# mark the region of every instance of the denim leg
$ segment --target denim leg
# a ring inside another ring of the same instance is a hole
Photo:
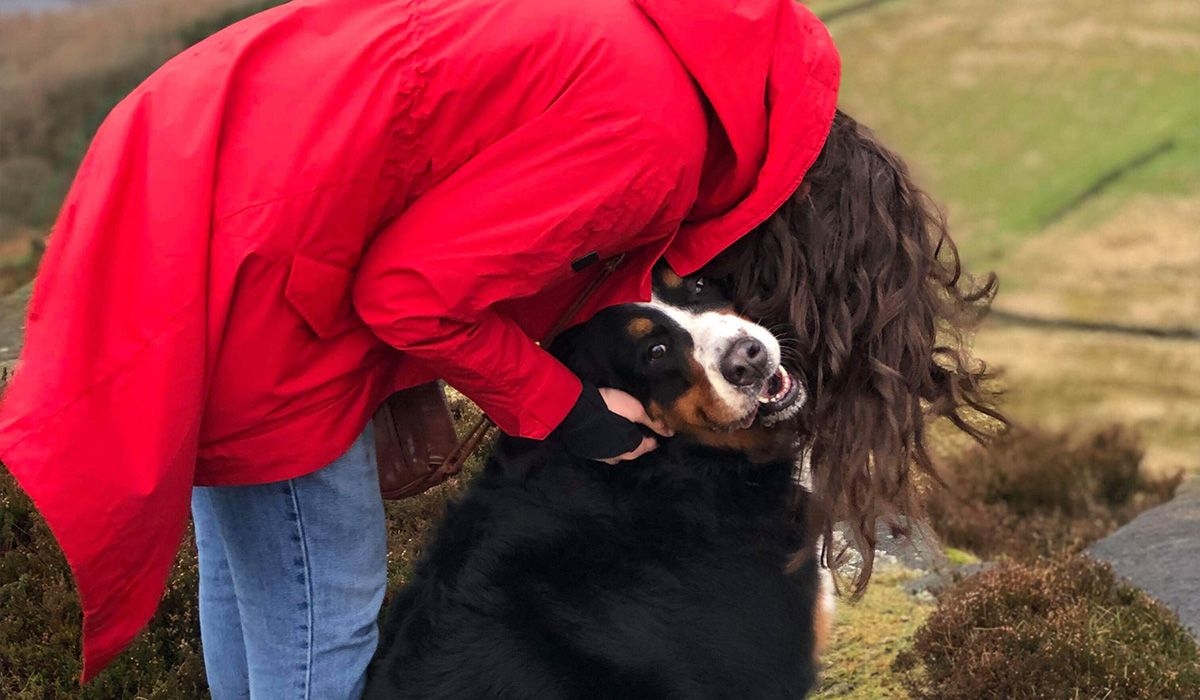
[[[297,479],[257,486],[207,488],[208,497],[225,546],[242,627],[251,697],[255,700],[337,700],[361,697],[366,670],[379,639],[376,623],[386,584],[386,535],[371,435],[368,429],[342,457],[321,470]]]
[[[199,566],[199,612],[202,640],[202,650],[208,683],[213,700],[244,700],[250,698],[246,654],[237,599],[223,540],[210,504],[209,489],[198,488],[193,490],[192,507]]]

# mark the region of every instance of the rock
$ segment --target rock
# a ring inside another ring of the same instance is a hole
[[[904,583],[902,587],[906,592],[922,600],[932,600],[935,595],[940,593],[950,586],[993,567],[996,562],[977,562],[959,566],[948,571],[934,572]]]
[[[888,527],[882,523],[877,526],[874,568],[875,572],[895,568],[920,572],[932,572],[939,575],[947,575],[956,567],[947,559],[935,534],[925,526],[911,527],[911,535],[907,537],[894,535]],[[846,559],[839,568],[839,573],[848,578],[856,576],[862,565],[862,558],[852,546],[846,552]],[[847,526],[843,523],[835,527],[833,537],[834,552],[841,551],[849,539]],[[906,526],[908,521],[902,521]]]
[[[1110,563],[1115,573],[1162,603],[1175,612],[1184,626],[1200,641],[1200,478],[1192,478],[1181,485],[1171,501],[1144,512],[1111,535],[1093,544],[1087,551],[1090,556]]]

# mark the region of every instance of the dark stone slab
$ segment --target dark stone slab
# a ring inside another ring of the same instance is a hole
[[[1117,574],[1176,612],[1184,625],[1200,642],[1200,478],[1192,478],[1180,486],[1173,500],[1143,513],[1108,537],[1093,544],[1088,550],[1089,555],[1110,563]]]

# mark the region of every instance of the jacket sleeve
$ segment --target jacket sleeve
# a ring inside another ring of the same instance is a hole
[[[680,153],[665,139],[640,137],[628,124],[608,127],[548,116],[532,121],[481,152],[446,179],[422,195],[378,235],[364,255],[354,284],[355,310],[382,340],[422,361],[475,402],[507,433],[541,440],[567,415],[580,394],[580,382],[568,369],[543,350],[513,320],[494,308],[498,302],[522,299],[540,293],[573,274],[569,263],[595,250],[604,258],[672,235],[694,196],[695,183],[688,184]]]

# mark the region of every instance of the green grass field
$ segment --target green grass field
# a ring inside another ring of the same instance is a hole
[[[868,123],[915,164],[933,192],[948,203],[968,257],[979,264],[1004,261],[1020,242],[1038,234],[1102,176],[1169,142],[1174,147],[1115,185],[1108,194],[1123,197],[1137,191],[1190,196],[1200,185],[1200,6],[1178,0],[1122,0],[1100,3],[1084,0],[990,2],[986,0],[892,0],[830,22],[845,64],[842,106]],[[846,2],[817,2],[814,9],[825,14]]]

